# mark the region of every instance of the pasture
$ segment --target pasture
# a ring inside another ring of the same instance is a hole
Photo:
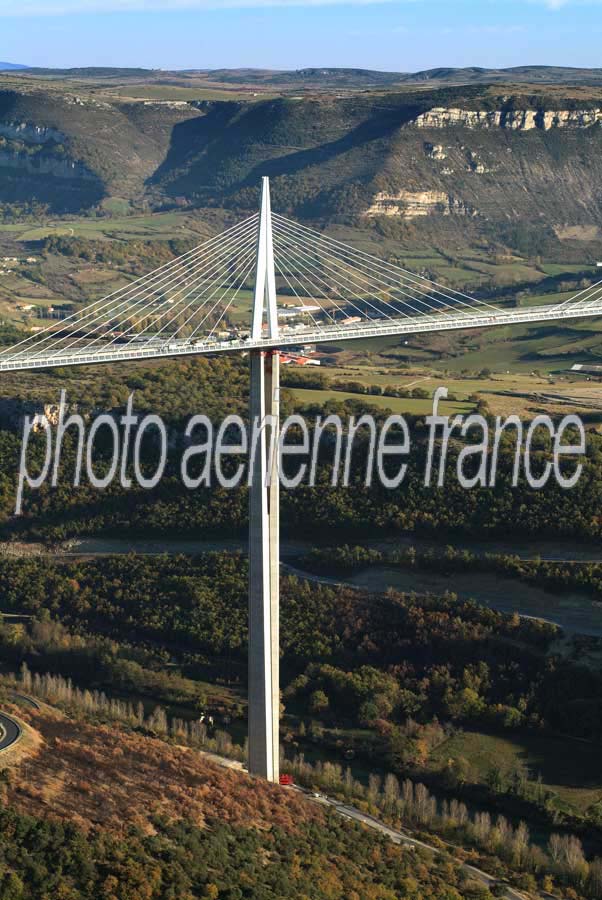
[[[584,741],[533,733],[511,733],[499,735],[473,731],[463,731],[453,736],[436,748],[429,757],[429,763],[442,766],[450,759],[462,757],[468,761],[470,768],[470,779],[482,783],[494,765],[504,773],[517,767],[526,767],[533,781],[540,775],[544,785],[559,795],[562,801],[577,812],[582,813],[590,806],[602,799],[602,778],[599,747]]]

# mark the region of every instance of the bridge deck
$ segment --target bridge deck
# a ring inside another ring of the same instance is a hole
[[[424,315],[393,321],[389,320],[357,325],[310,328],[291,331],[281,331],[277,341],[269,338],[238,340],[211,341],[178,339],[155,342],[150,341],[148,346],[130,344],[121,346],[112,344],[109,350],[97,345],[93,352],[80,348],[36,354],[34,350],[19,353],[0,360],[0,372],[42,369],[60,366],[97,364],[196,355],[239,352],[254,349],[279,349],[302,344],[325,343],[339,343],[343,341],[391,336],[489,327],[518,324],[532,324],[602,316],[602,300],[582,306],[557,304],[522,310],[500,310],[498,314],[490,312]]]

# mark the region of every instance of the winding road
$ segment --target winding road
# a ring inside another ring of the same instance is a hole
[[[0,752],[8,749],[20,739],[22,735],[22,731],[21,727],[16,720],[4,713],[0,713]]]

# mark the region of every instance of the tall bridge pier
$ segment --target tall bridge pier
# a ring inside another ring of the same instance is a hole
[[[98,299],[67,317],[0,349],[0,372],[47,369],[55,367],[246,352],[250,354],[250,417],[251,421],[249,509],[249,771],[274,783],[279,781],[279,367],[279,349],[303,343],[319,344],[437,332],[561,321],[602,316],[602,280],[559,302],[521,309],[500,307],[408,271],[388,259],[375,256],[271,211],[269,181],[263,178],[261,210],[151,272]],[[241,292],[255,273],[251,337],[220,340],[220,325]],[[279,332],[275,272],[298,301],[303,323]]]
[[[276,783],[279,779],[279,483],[278,460],[279,414],[279,353],[272,350],[252,350],[250,362],[250,429],[257,429],[259,436],[250,460],[249,517],[249,618],[248,671],[248,771]],[[278,338],[278,326],[271,218],[269,180],[264,177],[258,240],[256,277],[251,338]]]

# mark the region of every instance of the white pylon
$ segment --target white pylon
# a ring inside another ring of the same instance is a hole
[[[248,685],[248,772],[277,783],[279,779],[279,485],[277,459],[277,441],[279,430],[279,351],[255,351],[250,352],[250,421],[252,430],[259,429],[254,454],[251,450],[249,502],[249,604]],[[269,182],[267,177],[263,181],[252,320],[252,338],[261,338],[267,317],[267,337],[278,338],[278,328]]]
[[[275,274],[273,246],[270,191],[269,178],[263,176],[260,219],[257,252],[257,260],[256,277],[253,306],[251,335],[252,339],[261,339],[264,322],[264,316],[267,306],[267,336],[276,339],[279,333],[278,325]]]

